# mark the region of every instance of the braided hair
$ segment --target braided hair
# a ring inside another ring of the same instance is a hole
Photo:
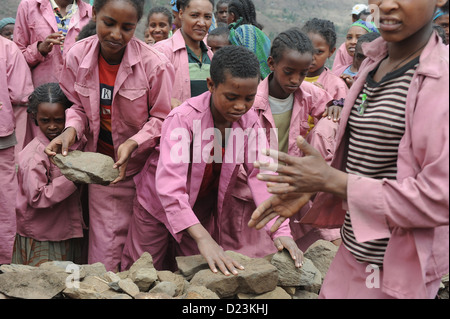
[[[248,24],[253,25],[261,30],[263,29],[263,25],[262,25],[256,21],[256,10],[254,4],[251,0],[232,0],[228,6],[228,14],[233,13],[236,19],[243,18],[242,24]]]
[[[67,109],[73,104],[66,96],[60,87],[59,83],[46,83],[36,88],[33,92],[28,98],[28,105],[27,112],[36,115],[37,113],[39,104],[44,103],[59,103],[65,108],[63,109]]]
[[[283,56],[283,52],[287,49],[295,50],[303,54],[306,53],[311,53],[313,56],[315,52],[314,46],[308,36],[300,31],[300,29],[294,27],[290,29],[279,34],[273,41],[270,53],[275,62],[279,62]]]
[[[337,38],[334,23],[328,20],[313,18],[305,23],[301,30],[303,33],[307,34],[311,33],[320,35],[327,43],[331,52],[336,46]]]

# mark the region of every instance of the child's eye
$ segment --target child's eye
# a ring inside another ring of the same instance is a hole
[[[236,100],[236,97],[229,96],[225,96],[227,100],[232,101]]]
[[[104,24],[107,26],[112,26],[113,24],[113,23],[105,21],[104,20]]]
[[[293,72],[289,71],[285,71],[287,70],[284,71],[285,75],[292,75]]]

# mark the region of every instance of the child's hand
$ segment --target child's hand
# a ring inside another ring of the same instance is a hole
[[[65,38],[62,34],[62,31],[58,31],[58,32],[50,34],[43,42],[39,42],[38,45],[38,49],[40,53],[45,57],[48,53],[52,51],[54,45],[62,45],[64,42]]]
[[[338,122],[340,118],[342,110],[342,107],[334,105],[331,106],[326,108],[325,112],[322,115],[322,117],[328,117],[329,120],[333,120],[334,122]]]
[[[303,253],[298,247],[294,240],[290,237],[285,236],[282,236],[275,238],[274,243],[278,250],[281,251],[284,249],[287,249],[295,263],[295,266],[298,268],[302,267],[304,261],[303,258]]]
[[[62,153],[63,157],[67,155],[69,147],[75,143],[77,136],[77,131],[73,127],[69,127],[64,130],[61,134],[53,139],[47,146],[44,151],[49,157],[53,157],[58,153]]]
[[[225,276],[230,275],[230,271],[234,275],[238,275],[237,268],[243,271],[244,267],[234,260],[225,254],[222,248],[215,241],[211,236],[201,224],[196,224],[188,228],[188,232],[191,236],[197,243],[200,252],[205,259],[208,263],[210,268],[214,273],[218,273],[217,266]]]
[[[354,78],[351,76],[347,74],[344,74],[340,76],[345,82],[347,84],[348,88],[351,88],[354,82]]]
[[[119,170],[119,176],[110,184],[115,184],[124,179],[126,175],[126,170],[128,162],[129,159],[132,153],[138,146],[137,142],[131,139],[128,139],[118,147],[117,156],[118,159],[114,165],[113,168],[118,168]]]

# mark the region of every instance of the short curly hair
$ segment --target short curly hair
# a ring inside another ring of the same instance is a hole
[[[217,51],[214,55],[210,67],[210,76],[216,87],[220,84],[226,83],[226,74],[229,74],[233,77],[243,79],[256,78],[260,79],[260,68],[258,59],[254,53],[248,49],[242,46],[226,46]]]
[[[328,20],[323,19],[313,18],[305,23],[301,30],[303,32],[306,34],[311,33],[320,35],[324,38],[328,45],[330,50],[332,50],[336,47],[337,37],[335,27],[333,22]]]

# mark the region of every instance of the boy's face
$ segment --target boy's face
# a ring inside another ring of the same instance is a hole
[[[39,104],[36,115],[36,121],[40,129],[49,140],[53,140],[53,139],[61,134],[65,126],[65,110],[63,106],[59,103],[53,103],[45,102]]]
[[[401,42],[405,40],[410,40],[413,42],[422,40],[415,37],[411,38],[411,37],[416,35],[422,38],[423,34],[429,37],[429,29],[424,27],[428,25],[431,29],[431,21],[437,6],[443,6],[448,0],[388,0],[369,0],[369,5],[373,4],[378,6],[380,14],[380,19],[379,32],[386,42]]]
[[[207,80],[208,88],[212,95],[211,100],[211,110],[215,121],[224,121],[232,123],[238,121],[253,105],[260,79],[259,77],[251,78],[242,78],[232,77],[227,71],[226,73],[225,82],[217,85],[217,87],[210,77]]]
[[[222,3],[217,9],[217,10],[215,14],[217,23],[224,23],[228,24],[228,4],[226,4]]]
[[[268,60],[269,67],[273,73],[269,87],[271,96],[282,99],[286,98],[297,90],[300,86],[308,73],[310,67],[313,60],[313,55],[310,53],[302,53],[292,49],[288,49],[283,52],[282,56],[277,62],[270,56]]]
[[[219,49],[224,47],[230,45],[230,43],[226,35],[208,35],[207,40],[207,44],[211,49],[213,53],[214,53]]]
[[[5,26],[4,26],[0,32],[0,36],[2,36],[10,40],[13,40],[14,24],[9,24]],[[448,23],[448,18],[447,21]],[[447,29],[448,31],[448,28]]]

